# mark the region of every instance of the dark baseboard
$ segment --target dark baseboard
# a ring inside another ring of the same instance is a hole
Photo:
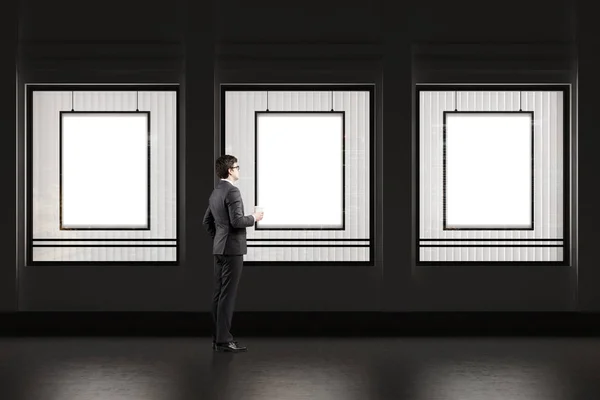
[[[524,312],[520,313],[510,312],[424,312],[402,313],[370,312],[236,312],[233,317],[232,332],[237,336],[474,336],[600,336],[600,313],[564,313],[546,312],[540,313]],[[0,336],[211,336],[211,317],[209,313],[173,312],[20,312],[16,313],[0,313]]]

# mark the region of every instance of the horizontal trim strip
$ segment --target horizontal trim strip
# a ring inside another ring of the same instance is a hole
[[[370,241],[370,239],[356,239],[334,238],[329,238],[331,239],[323,238],[282,238],[283,239],[275,238],[268,238],[260,239],[252,238],[248,238],[247,241]]]
[[[169,261],[102,261],[85,261],[77,260],[71,261],[67,260],[65,261],[33,261],[29,262],[26,266],[62,266],[66,264],[70,265],[81,266],[102,266],[106,265],[133,266],[150,266],[161,265],[159,266],[168,265],[181,265],[177,260]]]
[[[177,239],[167,239],[159,238],[155,239],[149,238],[133,238],[129,239],[125,238],[116,238],[112,239],[106,238],[48,238],[46,239],[31,239],[34,241],[177,241]]]
[[[539,84],[509,84],[505,83],[491,84],[452,84],[432,83],[430,84],[417,84],[416,89],[417,93],[424,91],[462,91],[466,92],[483,91],[517,92],[522,91],[564,91],[572,86],[569,84],[561,83]]]
[[[180,83],[158,83],[146,84],[105,84],[99,83],[97,84],[70,84],[66,85],[62,84],[26,84],[26,89],[33,91],[66,91],[70,92],[93,91],[115,91],[119,92],[128,91],[134,92],[153,91],[179,91]]]
[[[564,247],[564,244],[466,244],[462,245],[454,244],[433,244],[429,245],[421,245],[418,247]]]
[[[370,245],[363,245],[359,244],[355,245],[343,244],[338,245],[332,244],[333,245],[323,244],[317,244],[313,245],[309,244],[296,244],[274,245],[252,245],[248,244],[247,247],[351,247],[349,248],[358,247],[370,247]]]
[[[375,83],[360,83],[333,84],[329,84],[325,83],[321,84],[307,83],[290,84],[284,85],[276,83],[266,84],[257,84],[253,83],[239,84],[233,84],[221,83],[220,87],[228,92],[243,91],[260,91],[279,92],[302,91],[322,91],[326,92],[331,90],[338,91],[370,91],[375,89]]]
[[[266,265],[273,266],[327,266],[333,265],[340,266],[367,266],[374,267],[374,261],[244,261],[244,265],[251,265],[262,266]]]
[[[458,238],[449,238],[445,239],[418,239],[421,241],[562,241],[565,239],[547,239],[525,238],[520,239],[514,238]]]
[[[464,231],[476,231],[480,232],[483,231],[515,231],[519,232],[522,231],[534,231],[535,229],[531,227],[529,228],[458,228],[448,227],[443,231],[457,231],[455,232]]]
[[[159,245],[161,244],[156,245],[148,244],[149,245],[144,244],[136,245],[121,245],[115,244],[111,245],[111,244],[106,245],[102,244],[88,244],[90,245],[82,244],[47,244],[49,245],[41,244],[34,244],[33,247],[177,247],[177,245]]]

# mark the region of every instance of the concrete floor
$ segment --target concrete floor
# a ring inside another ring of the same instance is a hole
[[[600,338],[473,337],[331,338],[235,338],[249,350],[240,354],[214,353],[209,338],[63,337],[24,337],[20,338],[0,338],[0,400],[191,400],[210,399],[233,400],[364,400],[371,399],[452,400],[590,400],[600,398]]]

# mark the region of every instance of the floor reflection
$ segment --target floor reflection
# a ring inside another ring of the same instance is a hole
[[[554,376],[554,370],[550,367],[543,365],[535,365],[503,364],[491,358],[486,362],[474,362],[464,361],[422,369],[415,383],[419,390],[419,398],[425,399],[468,400],[484,399],[489,400],[514,400],[554,399],[559,393]]]
[[[335,399],[355,400],[369,399],[369,383],[365,373],[365,364],[353,362],[351,352],[347,352],[350,357],[324,351],[328,346],[331,350],[332,344],[324,340],[309,340],[309,347],[306,340],[290,339],[256,341],[258,342],[248,353],[240,354],[214,353],[212,359],[212,368],[210,372],[212,377],[213,394],[224,400],[251,399],[271,400],[290,399],[320,399],[324,400]]]
[[[240,341],[250,349],[246,354],[213,353],[208,338],[37,338],[4,339],[0,341],[0,399],[15,400],[138,400],[218,399],[225,400],[339,400],[397,399],[420,400],[588,400],[600,398],[600,339],[537,338],[305,338],[250,338]]]

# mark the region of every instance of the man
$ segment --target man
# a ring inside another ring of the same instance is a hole
[[[209,205],[205,213],[203,224],[213,239],[213,254],[215,259],[214,274],[214,288],[212,309],[213,325],[213,349],[217,351],[236,352],[247,351],[246,347],[242,347],[233,338],[230,331],[236,294],[243,265],[243,255],[247,253],[246,236],[246,228],[263,219],[263,212],[244,216],[244,208],[240,192],[234,184],[239,178],[239,167],[237,158],[230,155],[223,155],[216,160],[216,174],[221,179],[209,198]]]

